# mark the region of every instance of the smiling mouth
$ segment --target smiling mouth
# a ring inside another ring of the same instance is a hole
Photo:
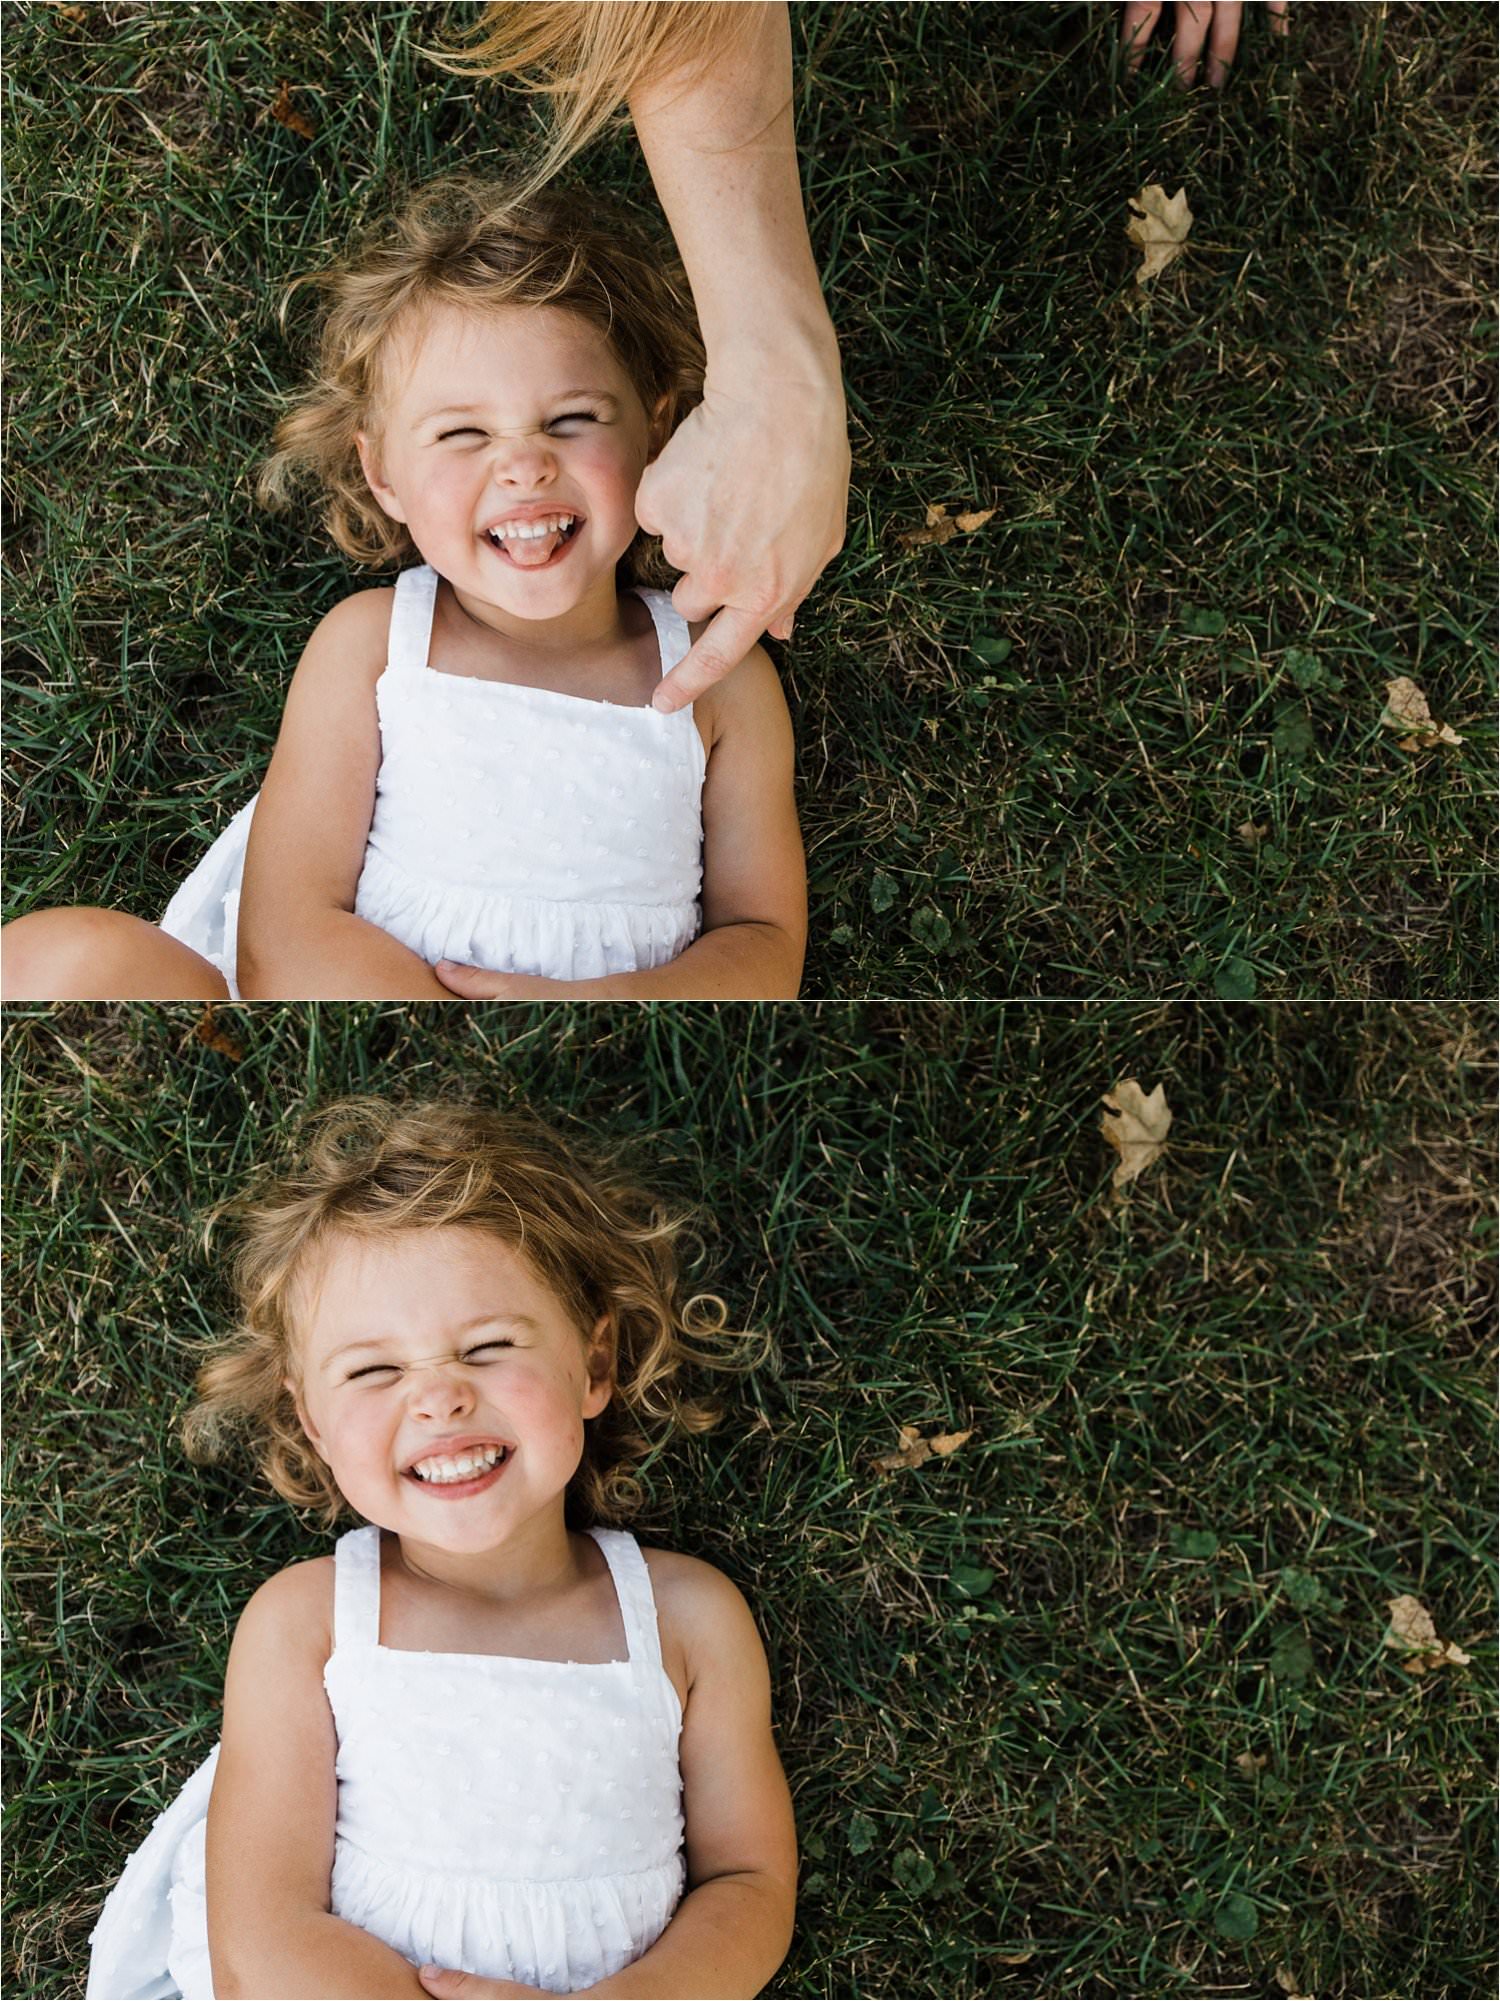
[[[462,1496],[493,1483],[513,1457],[513,1447],[488,1448],[481,1453],[465,1453],[451,1457],[437,1456],[407,1468],[402,1477],[427,1491],[448,1496]]]
[[[566,528],[540,537],[507,537],[493,529],[486,532],[485,539],[493,550],[517,570],[536,570],[552,566],[575,540],[582,525],[582,517],[575,516]]]

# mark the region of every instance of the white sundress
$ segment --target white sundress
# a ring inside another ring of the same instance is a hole
[[[672,713],[436,671],[428,657],[439,576],[424,565],[401,573],[395,587],[386,666],[375,687],[382,748],[374,809],[354,910],[431,964],[445,958],[492,970],[574,981],[654,968],[679,956],[700,928],[703,742],[690,706]],[[254,798],[236,814],[171,900],[160,927],[217,966],[234,993],[240,888]],[[689,650],[690,631],[667,592],[636,586],[656,625],[664,676]]]
[[[349,1531],[336,1543],[334,1645],[323,1680],[336,1726],[338,1796],[330,1910],[388,1944],[406,1959],[566,1993],[592,1986],[639,1958],[658,1938],[678,1907],[686,1879],[679,1757],[682,1706],[664,1668],[650,1574],[636,1539],[627,1531],[590,1529],[609,1565],[623,1617],[628,1658],[599,1664],[393,1650],[379,1644],[380,1530],[372,1526]],[[204,1823],[218,1754],[216,1746],[130,1858],[92,1933],[88,2001],[212,2001],[204,1893]]]

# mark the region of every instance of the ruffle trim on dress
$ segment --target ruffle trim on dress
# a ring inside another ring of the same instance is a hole
[[[341,1838],[335,1848],[331,1900],[335,1912],[411,1958],[495,1979],[507,1979],[564,1993],[608,1977],[641,1956],[659,1938],[680,1902],[685,1875],[683,1856],[632,1874],[551,1880],[529,1878],[510,1885],[491,1876],[460,1877],[444,1872],[422,1873],[407,1862],[398,1869]]]
[[[696,900],[659,904],[608,903],[498,895],[493,890],[414,876],[372,848],[367,849],[354,912],[383,929],[431,965],[445,958],[499,973],[538,974],[561,980],[581,980],[659,967],[676,958],[697,935],[701,915]]]

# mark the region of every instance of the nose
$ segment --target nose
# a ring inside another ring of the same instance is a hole
[[[550,442],[541,431],[516,432],[497,435],[490,459],[491,477],[499,487],[521,486],[533,487],[555,476],[556,458]]]
[[[457,1358],[444,1357],[408,1366],[407,1391],[410,1412],[414,1415],[443,1421],[472,1409],[476,1401],[474,1390]]]

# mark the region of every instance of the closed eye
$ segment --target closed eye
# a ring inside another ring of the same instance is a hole
[[[585,411],[569,413],[552,420],[553,425],[573,421],[584,421],[597,422],[598,420],[594,413]]]
[[[395,1365],[388,1364],[371,1365],[351,1373],[346,1380],[353,1381],[379,1374],[392,1374],[399,1373]]]
[[[496,1340],[475,1346],[464,1352],[462,1359],[467,1362],[473,1358],[514,1347],[514,1343],[509,1340]]]

